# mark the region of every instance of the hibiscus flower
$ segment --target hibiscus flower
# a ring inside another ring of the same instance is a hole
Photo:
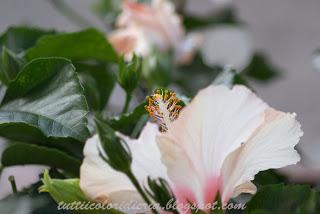
[[[161,177],[167,181],[179,203],[185,204],[190,202],[202,207],[218,199],[225,203],[231,198],[241,193],[256,193],[256,186],[251,182],[259,171],[275,168],[279,168],[296,163],[300,160],[300,156],[294,148],[303,134],[294,114],[277,111],[271,108],[245,86],[235,86],[231,89],[224,86],[209,86],[199,92],[191,102],[180,111],[175,95],[157,94],[149,98],[149,104],[147,108],[159,123],[161,128],[159,132],[158,126],[149,122],[142,131],[139,139],[135,140],[122,135],[121,136],[127,143],[132,153],[132,171],[142,185],[146,185],[147,177]],[[99,137],[96,135],[87,141],[84,151],[85,158],[81,168],[80,185],[82,189],[92,200],[107,203],[118,203],[126,201],[143,201],[128,178],[123,174],[112,169],[99,155]],[[183,212],[188,210],[179,210]]]

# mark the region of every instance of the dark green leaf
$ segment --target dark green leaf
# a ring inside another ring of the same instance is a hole
[[[226,9],[221,11],[209,17],[199,18],[200,17],[188,16],[184,16],[184,26],[185,26],[187,30],[193,30],[199,28],[208,27],[219,24],[240,24],[238,20],[236,18],[235,13],[233,8],[228,8]]]
[[[23,65],[24,61],[20,58],[14,53],[5,47],[3,47],[1,55],[0,64],[0,78],[3,83],[7,85],[9,84],[9,82],[15,79],[20,70]]]
[[[257,53],[252,59],[251,64],[250,62],[249,66],[242,72],[249,77],[253,78],[255,80],[262,82],[268,82],[274,79],[280,77],[281,73],[278,68],[272,65],[268,58],[262,54],[261,53]]]
[[[19,26],[9,27],[8,29],[5,33],[0,36],[0,49],[1,51],[3,47],[7,47],[15,53],[19,53],[33,46],[39,38],[45,35],[52,34],[56,33],[53,31],[44,30],[36,28],[25,27]]]
[[[102,110],[105,106],[115,84],[115,77],[109,70],[108,63],[117,61],[117,56],[110,44],[108,42],[104,34],[94,29],[89,29],[80,32],[70,33],[66,33],[42,37],[34,47],[29,50],[26,54],[26,59],[29,60],[39,57],[57,56],[71,59],[78,70],[76,71],[81,73],[79,76],[85,90],[85,95],[92,110]]]
[[[108,42],[104,34],[94,29],[89,29],[80,32],[70,33],[66,33],[55,35],[51,35],[45,36],[38,40],[38,41],[34,47],[28,50],[25,57],[29,61],[35,58],[40,57],[65,57],[75,61],[80,60],[95,60],[103,62],[117,62],[117,56],[115,52],[111,46]]]
[[[137,106],[132,112],[124,114],[117,118],[111,119],[110,122],[111,127],[115,130],[122,132],[123,134],[132,135],[135,128],[135,127],[140,124],[137,122],[141,121],[140,127],[137,131],[138,133],[146,122],[148,118],[147,112],[144,107],[146,104],[144,101],[143,103]],[[136,137],[136,135],[132,137]]]
[[[101,144],[102,147],[104,151],[104,155],[101,151],[100,154],[101,158],[107,163],[114,169],[118,171],[126,173],[130,172],[131,168],[132,159],[131,152],[127,145],[123,140],[116,136],[116,135],[113,129],[105,122],[100,119],[96,119],[96,124],[97,130]]]
[[[65,170],[75,175],[79,175],[79,170],[81,163],[80,161],[74,158],[59,150],[36,145],[32,144],[21,143],[17,143],[7,147],[2,154],[1,161],[3,166],[5,167],[17,165],[34,164],[45,165]]]
[[[250,213],[251,214],[273,214],[271,212],[259,210],[256,210]]]
[[[275,184],[284,183],[288,183],[287,179],[283,176],[280,175],[274,170],[269,169],[271,170],[262,171],[258,173],[255,177],[254,182],[256,185],[260,185]]]
[[[78,63],[74,66],[76,66],[79,77],[82,84],[84,88],[85,95],[88,103],[91,109],[96,110],[103,110],[105,107],[110,97],[116,82],[116,78],[114,74],[108,70],[107,66],[102,64],[94,65],[87,64],[83,63]]]
[[[266,213],[281,214],[285,213],[300,214],[307,214],[318,213],[320,207],[319,194],[308,186],[304,185],[290,185],[286,186],[282,184],[277,184],[275,185],[269,185],[265,186],[258,190],[257,194],[255,195],[247,205],[247,208],[245,209],[245,213]]]
[[[86,115],[88,111],[87,103],[83,94],[83,89],[75,72],[72,64],[68,60],[61,58],[40,58],[32,61],[25,66],[14,81],[9,86],[0,109],[0,135],[14,140],[40,142],[46,139],[42,136],[56,138],[70,138],[84,143],[90,134],[86,126],[87,122]]]

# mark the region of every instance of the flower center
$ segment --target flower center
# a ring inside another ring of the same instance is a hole
[[[152,96],[147,96],[146,98],[148,103],[145,107],[145,108],[153,119],[158,123],[161,132],[166,132],[173,121],[177,118],[182,107],[182,106],[178,104],[182,101],[176,97],[176,93],[172,91],[160,89],[157,89]]]

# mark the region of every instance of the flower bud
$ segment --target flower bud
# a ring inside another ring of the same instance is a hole
[[[118,65],[119,65],[118,80],[119,83],[122,88],[128,93],[132,93],[133,91],[137,86],[140,79],[141,73],[141,59],[134,55],[131,61],[127,63],[125,62],[124,58],[120,58]]]
[[[132,156],[130,151],[127,145],[123,140],[116,136],[114,131],[110,126],[99,119],[96,119],[96,123],[97,131],[98,132],[101,143],[102,151],[100,151],[100,155],[113,169],[126,173],[130,171],[130,169],[132,161]]]

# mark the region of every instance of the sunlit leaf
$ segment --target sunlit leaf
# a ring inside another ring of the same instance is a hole
[[[75,72],[72,64],[68,60],[61,58],[42,58],[32,61],[24,67],[15,80],[9,85],[1,106],[0,107],[0,135],[14,140],[23,141],[28,141],[34,143],[44,143],[50,138],[54,140],[71,138],[79,142],[85,142],[89,134],[86,124],[87,124],[86,116],[88,109],[86,101],[83,93],[83,89]]]
[[[26,56],[25,56],[27,60],[31,60],[38,57],[64,57],[70,59],[74,61],[81,60],[95,60],[104,62],[117,61],[117,56],[111,45],[108,42],[105,35],[97,30],[93,29],[89,29],[83,31],[72,33],[64,33],[55,35],[51,35],[45,36],[38,40],[35,46],[27,51]]]

